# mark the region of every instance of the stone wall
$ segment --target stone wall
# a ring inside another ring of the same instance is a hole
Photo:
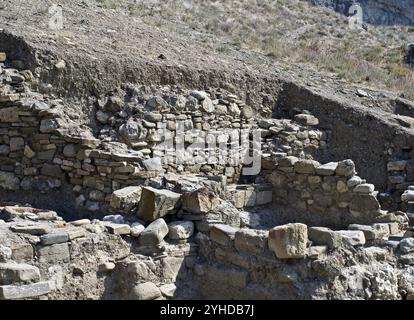
[[[368,184],[356,175],[355,166],[351,160],[346,160],[338,163],[333,162],[322,165],[314,160],[301,160],[295,157],[286,157],[279,160],[275,170],[265,177],[273,186],[273,198],[276,203],[290,206],[303,213],[303,221],[315,225],[323,225],[346,226],[351,223],[371,223],[383,215],[377,196],[374,185]]]
[[[393,114],[395,110],[381,111],[381,101],[376,102],[378,106],[372,104],[372,108],[366,108],[346,99],[336,96],[326,96],[311,88],[291,83],[287,83],[284,90],[279,97],[279,101],[273,113],[278,117],[291,118],[302,110],[308,110],[319,119],[318,129],[329,132],[329,146],[328,151],[315,159],[323,163],[348,159],[352,159],[358,168],[360,176],[374,184],[381,192],[390,194],[384,199],[380,197],[381,202],[386,208],[397,209],[402,187],[402,177],[394,178],[397,172],[388,170],[388,163],[401,160],[410,160],[413,156],[414,148],[412,130],[414,122],[412,117],[409,117]],[[408,174],[403,184],[411,178]]]
[[[387,246],[393,244],[386,239],[399,232],[398,225],[384,223],[372,226],[351,225],[348,230],[335,231],[325,228],[312,227],[308,228],[302,224],[290,224],[276,227],[270,230],[240,229],[223,225],[214,225],[208,234],[198,234],[197,239],[200,246],[200,255],[205,259],[194,267],[195,280],[199,281],[200,294],[203,299],[326,299],[341,299],[346,295],[353,299],[390,298],[399,296],[404,290],[398,286],[392,275],[386,271],[390,252]],[[348,260],[355,254],[359,256],[358,272]],[[387,290],[380,289],[376,284],[381,276],[388,286]],[[331,283],[334,279],[340,281],[335,284]],[[367,279],[364,283],[361,278]],[[330,290],[325,290],[327,285]]]
[[[167,173],[196,174],[209,177],[226,176],[228,182],[239,182],[242,176],[242,165],[239,160],[234,163],[234,156],[227,151],[222,154],[217,146],[220,142],[230,150],[234,144],[242,146],[242,137],[232,141],[231,132],[247,130],[247,148],[252,142],[254,129],[261,135],[262,143],[261,157],[264,170],[273,170],[273,156],[294,155],[311,159],[316,154],[326,152],[328,145],[328,136],[315,128],[319,120],[309,115],[298,115],[294,121],[271,119],[259,121],[251,108],[235,96],[222,89],[208,91],[184,91],[171,88],[167,90],[143,88],[131,90],[123,95],[109,95],[93,102],[95,110],[90,127],[77,125],[75,120],[80,117],[66,112],[64,101],[33,92],[30,87],[35,80],[30,71],[3,66],[0,70],[3,84],[0,94],[0,184],[3,200],[29,201],[37,205],[58,209],[62,212],[101,214],[106,211],[118,211],[110,205],[113,192],[131,186],[149,185]],[[178,144],[184,148],[181,164],[177,162]],[[213,150],[208,143],[209,139],[216,143]],[[204,146],[195,143],[208,141]],[[215,154],[210,162],[211,151]]]

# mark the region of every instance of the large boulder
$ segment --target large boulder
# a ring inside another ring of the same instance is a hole
[[[212,191],[211,191],[206,188],[201,188],[193,192],[185,193],[183,196],[183,210],[193,213],[198,214],[204,214],[216,209],[220,203],[218,196]]]
[[[274,251],[277,257],[281,259],[285,259],[304,258],[307,253],[307,246],[308,238],[307,227],[305,224],[295,223],[293,224],[289,224],[276,227],[270,230],[268,242],[269,242],[269,248]]]
[[[166,215],[174,212],[178,207],[181,196],[180,194],[170,191],[165,189],[161,190],[150,187],[143,187],[140,201],[138,211],[138,217],[147,222],[153,221]]]

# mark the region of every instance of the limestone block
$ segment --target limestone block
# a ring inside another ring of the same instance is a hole
[[[277,257],[281,259],[285,259],[302,258],[306,256],[307,252],[307,247],[308,237],[307,226],[303,224],[298,223],[294,223],[275,227],[269,231],[269,248],[274,251]]]
[[[145,221],[153,221],[166,215],[174,212],[179,204],[181,196],[180,194],[167,190],[160,190],[150,187],[143,187],[138,211],[138,217]]]

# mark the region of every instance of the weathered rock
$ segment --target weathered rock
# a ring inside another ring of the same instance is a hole
[[[98,110],[96,114],[96,119],[97,119],[99,123],[104,124],[106,124],[107,123],[109,118],[110,118],[109,114],[106,113],[100,110]]]
[[[10,259],[11,259],[12,255],[12,251],[10,247],[0,244],[0,262],[5,262]]]
[[[194,231],[194,223],[191,221],[177,221],[173,222],[168,225],[169,229],[169,237],[174,240],[181,240],[190,238],[193,235]]]
[[[105,227],[108,229],[111,234],[122,235],[128,235],[131,233],[131,229],[129,225],[127,224],[109,223],[105,223]]]
[[[145,282],[134,286],[131,292],[131,297],[129,297],[133,300],[153,300],[160,297],[162,295],[160,290],[154,283],[150,282]]]
[[[210,98],[206,97],[205,99],[201,101],[201,106],[204,111],[208,113],[213,113],[215,109],[215,108]]]
[[[36,282],[40,280],[40,272],[38,268],[34,266],[28,264],[22,263],[9,262],[7,263],[0,263],[0,283],[6,285],[12,284],[18,282],[25,283]]]
[[[143,166],[149,171],[162,171],[163,167],[162,166],[162,159],[158,157],[153,158],[147,159],[142,162]]]
[[[143,187],[140,201],[138,211],[138,217],[145,221],[153,221],[166,215],[174,212],[178,206],[180,201],[181,195],[168,190],[160,190],[150,187]]]
[[[342,244],[342,240],[341,236],[330,229],[329,228],[321,227],[310,227],[308,230],[308,234],[309,238],[312,242],[312,244],[317,245],[325,245],[330,249],[334,249],[340,247]]]
[[[89,219],[79,219],[81,220],[76,220],[71,222],[72,225],[77,226],[82,226],[91,224],[91,220]]]
[[[316,174],[324,176],[330,176],[335,174],[338,164],[337,162],[331,162],[320,166],[316,168]]]
[[[108,100],[106,106],[105,106],[108,111],[113,112],[118,112],[122,110],[124,103],[122,99],[118,97],[114,96],[110,96]]]
[[[287,167],[294,166],[297,161],[299,161],[300,160],[296,157],[290,156],[282,158],[278,161],[278,165],[282,167]]]
[[[54,119],[45,119],[41,121],[40,130],[40,132],[45,133],[51,133],[53,132],[60,127],[58,122]]]
[[[398,161],[388,162],[387,166],[387,170],[390,171],[402,171],[406,168],[407,162],[408,161],[403,160],[402,161]]]
[[[18,177],[16,177],[13,173],[9,172],[0,171],[0,188],[2,188],[6,190],[17,190],[19,189],[20,181]]]
[[[401,199],[404,202],[414,202],[414,191],[412,190],[407,190],[402,194]],[[0,180],[1,182],[1,178],[0,176]]]
[[[404,253],[410,253],[414,251],[414,238],[406,238],[402,240],[401,239],[399,246],[400,251]]]
[[[205,214],[213,210],[215,210],[220,203],[220,200],[216,194],[212,191],[206,188],[202,188],[195,191],[183,194],[183,199],[182,209],[192,213],[199,214]]]
[[[139,237],[144,230],[145,230],[145,226],[141,223],[140,222],[136,222],[131,225],[131,236],[135,237]]]
[[[169,231],[168,225],[165,223],[164,219],[160,218],[153,222],[149,225],[147,227],[141,234],[139,238],[140,243],[141,245],[150,246],[155,246],[161,243]]]
[[[236,232],[240,229],[228,225],[222,224],[216,224],[211,227],[210,232],[210,238],[214,241],[224,246],[229,246],[231,241],[234,240]]]
[[[363,194],[370,194],[375,191],[375,187],[374,185],[365,183],[366,184],[361,184],[355,187],[353,191],[356,193]]]
[[[168,108],[168,104],[162,97],[158,96],[154,96],[147,101],[146,105],[146,109],[150,111],[160,111],[164,109]]]
[[[7,300],[14,300],[28,298],[36,297],[48,294],[51,290],[50,287],[49,282],[40,282],[32,284],[18,286],[8,285],[4,286],[0,286],[0,299]]]
[[[125,224],[125,220],[123,216],[121,215],[106,215],[108,216],[104,216],[102,220],[108,222],[110,222],[114,224]]]
[[[42,263],[54,263],[66,261],[69,261],[70,257],[70,255],[68,243],[63,243],[59,244],[54,244],[49,246],[45,246],[38,249],[38,253],[39,261]]]
[[[98,267],[98,271],[101,272],[109,272],[115,269],[116,265],[112,262],[107,262],[100,264]]]
[[[269,248],[275,253],[277,257],[281,259],[285,259],[302,258],[306,256],[307,252],[307,247],[308,237],[307,226],[299,223],[289,224],[275,227],[269,231]]]
[[[352,160],[348,159],[338,163],[337,169],[336,170],[336,174],[340,176],[351,177],[355,175],[355,164]]]
[[[315,173],[315,169],[321,165],[316,161],[312,160],[297,160],[299,161],[295,162],[294,167],[295,172],[303,174],[313,174]]]
[[[138,205],[141,197],[142,187],[138,186],[130,186],[125,188],[114,191],[111,196],[110,205],[112,208],[120,210],[127,212],[131,211],[134,207]]]
[[[163,296],[167,298],[174,298],[176,289],[177,289],[175,284],[166,284],[161,286],[160,285],[160,290]]]
[[[16,224],[18,225],[14,225],[10,228],[13,232],[20,233],[35,235],[41,235],[46,234],[52,230],[49,226],[42,224]]]
[[[63,155],[66,157],[71,158],[75,157],[78,151],[78,147],[74,144],[68,144],[64,147],[63,151]]]
[[[63,243],[69,241],[69,237],[67,232],[63,231],[53,231],[40,237],[41,243],[43,245],[50,245],[59,243]]]
[[[249,229],[241,229],[235,233],[235,246],[238,251],[247,253],[255,255],[264,253],[268,246],[268,231]]]
[[[10,139],[10,151],[12,152],[20,150],[23,150],[25,145],[24,140],[22,137],[14,137]]]
[[[190,95],[200,101],[201,101],[207,98],[208,96],[206,92],[202,91],[195,91],[197,90],[190,92]]]
[[[358,246],[366,244],[366,240],[363,232],[361,231],[355,230],[357,231],[349,230],[342,230],[340,231],[336,231],[336,233],[337,233],[341,236],[343,243],[347,243],[349,245],[354,246]]]
[[[315,126],[319,124],[319,122],[318,118],[308,114],[298,114],[294,116],[294,121],[295,121],[303,125],[310,126]]]

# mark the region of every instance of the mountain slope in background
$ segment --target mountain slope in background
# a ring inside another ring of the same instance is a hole
[[[414,0],[361,0],[357,1],[353,0],[308,0],[313,4],[328,7],[340,13],[348,15],[349,9],[354,2],[360,4],[363,10],[363,17],[365,22],[376,25],[414,25]]]

